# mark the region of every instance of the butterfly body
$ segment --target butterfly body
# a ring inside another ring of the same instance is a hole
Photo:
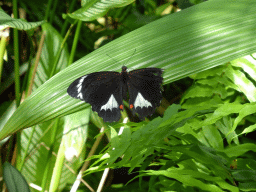
[[[127,67],[123,65],[121,73],[117,72],[112,72],[108,71],[104,72],[97,72],[86,75],[81,77],[77,79],[71,84],[67,90],[68,94],[72,97],[82,100],[92,105],[92,110],[97,112],[99,116],[103,118],[104,121],[111,122],[120,120],[121,115],[120,111],[124,109],[123,99],[127,100],[127,90],[129,93],[129,107],[133,110],[133,114],[138,113],[139,117],[143,119],[147,116],[152,115],[155,109],[155,108],[159,106],[162,99],[161,86],[163,78],[161,77],[162,69],[154,68],[147,68],[135,70],[127,73]]]

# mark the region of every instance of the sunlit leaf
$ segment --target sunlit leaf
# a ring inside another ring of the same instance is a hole
[[[65,151],[65,156],[67,160],[71,162],[74,157],[78,158],[83,150],[86,143],[87,138],[87,134],[91,109],[89,108],[86,109],[76,113],[65,116],[64,133],[64,134],[63,138],[66,150]]]
[[[234,66],[236,66],[241,68],[247,73],[251,76],[251,78],[255,80],[256,78],[256,61],[254,57],[249,55],[239,59],[234,60],[230,63]],[[256,56],[255,54],[252,55]]]
[[[125,6],[133,2],[135,0],[113,0],[109,1],[101,0],[82,0],[81,5],[82,3],[82,7],[74,12],[70,14],[68,14],[71,18],[86,21],[91,21],[103,16],[107,13],[110,8],[121,7]]]
[[[203,126],[203,129],[202,130],[206,138],[213,148],[218,149],[222,149],[224,148],[223,144],[223,140],[221,136],[219,131],[218,131],[217,127],[210,125],[206,126]]]
[[[121,67],[119,63],[114,62],[107,54],[109,54],[116,60],[123,64],[128,60],[136,48],[136,52],[130,61],[126,64],[128,68],[158,67],[165,69],[164,74],[164,84],[169,83],[187,76],[213,67],[246,55],[251,53],[256,52],[255,23],[256,2],[240,0],[231,3],[228,1],[215,0],[202,3],[182,11],[155,21],[113,41],[82,58],[69,67],[60,72],[41,86],[28,98],[22,103],[0,132],[0,140],[5,137],[22,128],[28,127],[54,118],[66,115],[85,108],[89,105],[69,97],[66,91],[71,82],[81,76],[92,72],[109,70],[120,71]]]
[[[256,124],[252,125],[246,128],[242,131],[243,132],[238,135],[242,134],[245,134],[250,133],[256,130]]]
[[[146,175],[162,175],[171,178],[175,179],[186,185],[196,187],[200,188],[199,189],[207,191],[207,190],[219,192],[224,191],[216,185],[205,183],[196,178],[195,179],[195,175],[199,176],[202,178],[203,178],[203,174],[205,179],[206,178],[208,179],[209,176],[198,172],[199,171],[194,172],[195,171],[179,170],[167,170],[165,171],[148,171],[148,174]],[[219,180],[221,180],[221,178],[217,178],[211,177],[210,179]],[[194,174],[192,174],[193,171]],[[236,191],[238,191],[237,189]]]
[[[251,151],[256,152],[256,145],[252,143],[248,143],[244,144],[241,144],[237,146],[231,146],[223,151],[230,157],[234,157],[239,156],[249,151]]]
[[[238,70],[234,70],[231,66],[229,66],[225,73],[230,80],[239,87],[240,91],[244,93],[250,102],[255,102],[256,100],[256,88],[252,82],[246,77],[244,73]]]
[[[3,11],[1,7],[0,8],[0,28],[3,29],[8,27],[15,28],[21,30],[28,30],[39,26],[45,22],[46,21],[34,22],[28,22],[22,19],[15,19],[11,17]]]
[[[256,113],[256,104],[254,103],[250,105],[244,105],[244,107],[239,111],[239,115],[235,120],[231,131],[234,131],[240,121],[245,117],[249,115],[254,114]]]

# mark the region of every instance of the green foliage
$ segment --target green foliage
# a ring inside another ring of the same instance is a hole
[[[29,30],[33,28],[35,28],[44,23],[46,21],[34,22],[27,22],[21,19],[15,19],[11,17],[2,10],[1,6],[0,9],[0,24],[2,28],[6,28],[8,27],[15,28],[21,30]]]
[[[30,192],[30,190],[28,184],[20,172],[14,167],[9,163],[7,162],[5,162],[3,168],[3,179],[5,180],[7,187],[8,191],[17,192]]]
[[[70,14],[69,15],[70,17],[74,19],[78,19],[84,21],[92,21],[106,14],[110,8],[118,7],[122,7],[128,5],[133,2],[135,1],[133,0],[125,0],[119,1],[121,0],[115,0],[110,2],[102,0],[90,1],[90,2],[83,0],[81,2],[81,8]]]
[[[240,143],[237,136],[247,133],[253,132],[255,128],[255,123],[247,122],[246,118],[255,116],[255,103],[249,101],[254,99],[255,85],[254,76],[255,71],[255,60],[253,56],[247,56],[243,58],[235,60],[225,65],[211,69],[193,76],[194,84],[184,95],[182,100],[183,106],[174,105],[170,106],[165,112],[163,118],[158,117],[148,123],[144,123],[139,129],[132,124],[127,124],[122,135],[118,136],[113,128],[110,129],[111,135],[111,145],[104,155],[109,158],[97,162],[92,166],[98,169],[90,168],[86,174],[99,170],[104,169],[106,164],[111,165],[111,167],[130,167],[130,171],[137,167],[141,167],[139,177],[150,176],[149,189],[153,191],[162,188],[171,188],[175,191],[186,191],[191,189],[188,187],[197,187],[204,191],[221,191],[225,190],[232,191],[253,191],[255,176],[255,161],[251,159],[252,155],[250,151],[256,152],[255,143]],[[149,170],[153,166],[158,166],[158,170]],[[119,156],[123,156],[121,160],[117,161]],[[134,131],[130,132],[131,126]]]
[[[103,170],[127,167],[129,171],[138,174],[125,185],[111,185],[106,181],[105,191],[255,191],[256,167],[255,155],[256,149],[255,140],[251,136],[256,128],[255,114],[256,110],[256,72],[254,52],[256,52],[255,23],[256,2],[240,0],[235,1],[189,1],[197,5],[170,15],[177,8],[169,1],[157,2],[148,0],[135,2],[131,0],[124,1],[81,1],[81,6],[74,1],[62,3],[58,6],[58,1],[49,1],[48,5],[43,1],[20,1],[20,6],[35,23],[12,18],[1,9],[0,14],[0,26],[27,30],[41,25],[41,29],[29,31],[30,54],[27,60],[20,67],[20,71],[26,72],[21,89],[25,96],[18,108],[12,100],[0,104],[0,133],[1,145],[7,152],[5,161],[15,157],[17,169],[14,176],[8,177],[9,173],[5,173],[4,178],[8,186],[9,179],[22,178],[23,183],[16,186],[25,185],[24,176],[34,192],[36,187],[49,191],[67,191],[76,186],[76,179],[82,175],[87,187],[80,184],[78,190],[89,191],[90,187],[95,190],[99,185]],[[178,80],[186,86],[178,104],[164,104],[158,109],[164,111],[163,116],[156,116],[141,122],[120,123],[128,116],[126,111],[122,114],[123,118],[119,123],[106,124],[96,114],[91,112],[89,105],[68,96],[66,90],[73,80],[85,74],[97,71],[120,70],[123,64],[132,69],[148,67],[164,68],[164,96],[173,96],[170,83]],[[0,93],[4,93],[9,85],[14,82],[13,78],[2,79]],[[38,67],[35,67],[36,55],[32,50],[38,48]],[[39,41],[45,34],[44,45],[40,48]],[[188,87],[188,77],[193,80],[193,84]],[[99,134],[98,128],[105,128],[104,132]],[[6,170],[14,169],[5,163]],[[49,20],[46,24],[39,21],[45,19]],[[102,135],[107,135],[107,140],[102,139]],[[86,170],[88,160],[92,161]],[[11,138],[16,132],[16,140]],[[136,48],[134,56],[129,59]],[[68,53],[72,46],[72,54]],[[169,15],[163,16],[166,11]],[[15,144],[17,151],[13,150]],[[91,156],[96,149],[95,155]]]

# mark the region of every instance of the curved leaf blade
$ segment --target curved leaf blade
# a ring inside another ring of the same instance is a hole
[[[34,22],[28,22],[21,19],[15,19],[11,17],[7,14],[6,14],[2,8],[0,8],[0,24],[1,28],[5,28],[9,27],[18,29],[19,30],[29,30],[33,28],[37,27],[44,23],[46,21]]]
[[[113,0],[109,1],[101,0],[95,0],[85,1],[86,0],[82,1],[82,7],[76,11],[67,15],[74,19],[78,19],[84,21],[92,21],[100,17],[105,15],[108,11],[109,9],[117,7],[123,7],[135,1],[133,0]]]
[[[30,192],[29,186],[28,185],[25,179],[19,171],[9,163],[7,162],[5,162],[3,168],[3,177],[7,186],[8,191],[17,192]]]

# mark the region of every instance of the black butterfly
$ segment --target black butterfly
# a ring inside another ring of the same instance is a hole
[[[109,122],[118,121],[121,116],[120,110],[123,110],[124,106],[123,103],[123,99],[127,100],[127,89],[129,92],[129,107],[133,110],[133,114],[138,113],[139,117],[143,119],[147,116],[151,116],[154,112],[155,108],[159,106],[162,99],[161,86],[163,78],[161,77],[163,70],[158,68],[147,68],[135,70],[127,73],[127,67],[123,65],[121,73],[117,72],[97,72],[85,75],[77,79],[68,87],[67,91],[70,96],[84,101],[92,105],[92,110],[97,112],[99,116],[103,118],[104,121]]]

